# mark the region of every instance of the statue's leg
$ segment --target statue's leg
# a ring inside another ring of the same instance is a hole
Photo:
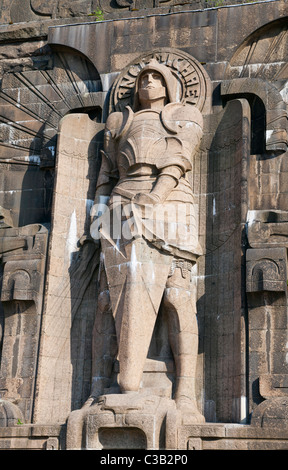
[[[138,238],[120,246],[125,257],[121,256],[113,247],[108,247],[105,251],[105,267],[108,279],[111,302],[117,335],[119,368],[118,381],[122,393],[139,392],[143,372],[158,312],[169,272],[172,257],[161,253],[156,248],[150,247],[145,240]]]
[[[93,330],[92,359],[92,385],[91,396],[96,397],[102,394],[105,388],[110,386],[114,363],[117,353],[117,342],[115,328],[115,324],[111,308],[110,298],[105,270],[102,264],[99,269],[99,290],[97,306]]]
[[[194,415],[194,422],[204,421],[204,419],[197,409],[195,385],[196,383],[196,369],[198,350],[198,328],[196,314],[196,296],[191,288],[190,273],[184,270],[180,267],[175,267],[173,274],[168,279],[163,299],[163,304],[168,321],[169,339],[176,366],[176,382],[175,399],[177,407],[184,412]]]
[[[118,382],[122,393],[138,392],[140,388],[144,368],[157,316],[158,311],[153,303],[149,294],[149,288],[144,280],[147,275],[147,269],[151,268],[144,262],[137,262],[137,267],[132,267],[128,265],[126,272],[126,277],[122,292],[119,308],[119,315],[116,314],[115,321],[118,344],[118,353],[119,367]],[[159,306],[161,299],[161,293],[160,295]],[[164,289],[163,284],[162,294]]]

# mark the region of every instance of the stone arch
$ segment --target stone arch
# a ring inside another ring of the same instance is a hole
[[[14,273],[10,275],[10,277],[8,281],[8,288],[10,288],[11,296],[12,299],[15,299],[26,300],[27,296],[27,291],[29,290],[31,282],[31,278],[30,273],[23,269],[17,269]]]
[[[13,226],[22,226],[35,223],[50,223],[54,173],[58,127],[62,118],[67,114],[75,112],[87,112],[92,120],[100,122],[104,105],[104,98],[101,79],[97,70],[83,55],[68,48],[53,48],[52,55],[51,67],[41,70],[30,70],[13,73],[7,73],[2,80],[0,94],[1,115],[0,120],[0,162],[14,165],[7,167],[7,175],[0,203],[4,207],[12,207]],[[16,164],[20,171],[15,174]]]
[[[287,79],[288,75],[287,59],[288,57],[288,42],[287,17],[285,17],[271,22],[256,30],[247,37],[237,49],[232,58],[226,70],[225,79],[246,78],[244,77],[255,78],[259,78],[271,81]]]

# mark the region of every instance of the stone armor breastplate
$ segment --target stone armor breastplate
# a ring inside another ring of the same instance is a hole
[[[118,149],[117,162],[117,167],[127,170],[135,164],[156,165],[157,158],[165,152],[166,144],[165,136],[168,136],[168,133],[162,124],[159,113],[147,111],[143,111],[133,116],[133,119],[129,127],[124,134],[121,136]]]

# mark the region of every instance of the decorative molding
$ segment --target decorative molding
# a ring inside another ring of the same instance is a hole
[[[286,248],[263,248],[261,249],[248,249],[246,253],[246,291],[249,292],[272,291],[287,291],[287,257]]]

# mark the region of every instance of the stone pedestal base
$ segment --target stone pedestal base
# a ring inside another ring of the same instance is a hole
[[[67,449],[94,449],[98,450],[103,449],[158,449],[165,448],[165,426],[167,413],[171,410],[175,410],[175,402],[169,398],[133,393],[119,394],[104,395],[98,399],[96,403],[92,402],[92,404],[87,403],[82,409],[72,412],[68,420],[67,435]]]
[[[241,450],[288,449],[288,426],[276,427],[271,423],[263,427],[259,422],[250,425],[219,423],[211,423],[195,422],[189,413],[181,412],[176,406],[175,401],[170,398],[138,393],[104,395],[86,403],[82,409],[74,411],[70,414],[67,424],[66,445],[67,450],[138,450]]]
[[[185,424],[192,424],[190,414],[185,414],[176,408],[175,401],[170,398],[138,393],[128,393],[126,394],[118,394],[104,395],[98,398],[96,402],[86,403],[82,409],[72,412],[68,420],[67,435],[67,449],[93,449],[97,450],[106,449],[145,449],[149,450],[166,449],[178,449],[178,431]]]

